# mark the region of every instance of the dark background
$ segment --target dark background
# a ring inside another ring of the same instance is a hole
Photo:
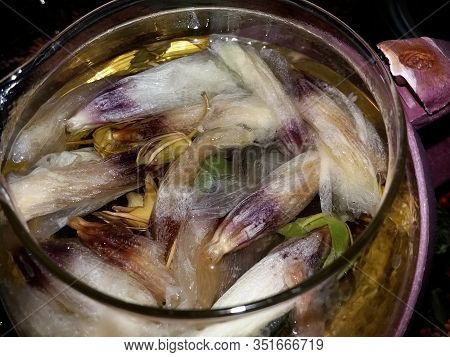
[[[434,37],[449,40],[450,1],[434,0],[419,1],[395,0],[364,1],[358,0],[317,0],[313,2],[323,7],[347,23],[374,47],[378,42],[389,39],[424,36]],[[47,0],[0,0],[0,78],[5,76],[32,56],[54,36],[74,21],[95,8],[107,2],[100,0],[73,0],[69,1]],[[448,336],[450,328],[450,249],[449,245],[450,229],[450,186],[448,182],[436,188],[438,208],[438,232],[432,269],[421,300],[416,308],[419,313],[415,314],[408,330],[407,336]],[[420,131],[425,147],[429,147],[450,136],[450,121],[448,116]],[[11,329],[6,317],[0,306],[0,336]],[[10,331],[7,335],[15,335]]]

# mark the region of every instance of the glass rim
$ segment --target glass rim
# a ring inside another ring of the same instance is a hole
[[[226,308],[216,309],[199,309],[183,310],[158,308],[125,301],[95,289],[56,264],[48,256],[34,239],[26,224],[17,213],[12,200],[9,195],[4,177],[0,174],[0,195],[6,201],[2,203],[4,213],[24,247],[52,274],[70,287],[98,302],[131,312],[158,318],[173,319],[205,319],[236,316],[258,311],[280,304],[298,296],[316,287],[334,275],[344,270],[350,262],[354,261],[375,237],[378,229],[395,198],[404,173],[406,146],[406,132],[402,107],[391,76],[384,66],[380,66],[381,74],[389,85],[390,93],[395,104],[395,110],[392,118],[398,120],[398,149],[396,161],[391,171],[391,181],[385,188],[380,206],[369,224],[354,243],[340,256],[330,264],[297,285],[273,296],[253,302]],[[114,0],[97,8],[85,15],[61,32],[34,57],[19,68],[21,78],[25,77],[41,64],[34,60],[39,57],[44,61],[58,51],[62,46],[79,32],[80,28],[86,27],[105,16],[128,7],[141,3],[144,0]],[[318,6],[306,0],[276,0],[280,3],[284,3],[304,9],[309,9],[315,16],[319,14],[324,16],[330,24],[342,32],[346,32],[354,40],[378,62],[382,62],[375,51],[353,30],[340,19]],[[193,6],[174,9],[172,11],[182,11],[188,9],[246,9],[245,5],[232,7],[228,6]],[[0,83],[0,88],[9,82],[12,75],[8,75]]]

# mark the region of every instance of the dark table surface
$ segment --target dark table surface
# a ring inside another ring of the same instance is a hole
[[[380,0],[373,2],[354,0],[317,0],[313,1],[346,22],[373,46],[384,40],[405,37],[428,36],[449,40],[448,23],[450,12],[450,1],[440,0],[415,1],[403,0]],[[47,0],[0,0],[0,78],[6,75],[32,56],[54,36],[78,18],[97,7],[107,2],[103,0],[73,0],[69,1]],[[428,281],[423,290],[423,296],[419,302],[407,333],[408,336],[448,336],[450,328],[450,183],[448,182],[435,189],[438,205],[438,233],[432,269]],[[425,147],[433,146],[438,141],[450,136],[450,118],[446,117],[429,127],[420,131]],[[0,306],[0,337],[11,328],[10,324]],[[6,335],[13,336],[15,332],[8,332]]]

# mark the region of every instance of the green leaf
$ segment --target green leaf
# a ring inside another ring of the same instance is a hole
[[[286,225],[278,230],[278,232],[287,238],[292,238],[305,235],[315,229],[325,226],[327,222],[323,213],[322,213],[311,216],[300,218],[293,222]]]
[[[324,264],[325,266],[329,264],[344,252],[350,244],[351,240],[351,233],[346,223],[335,217],[331,216],[326,216],[322,213],[311,216],[300,218],[291,223],[288,224],[277,231],[288,239],[305,235],[310,232],[321,227],[328,226],[330,232],[332,243],[331,251],[327,259]]]
[[[210,192],[214,191],[217,180],[231,174],[232,171],[231,162],[226,159],[223,155],[211,155],[203,161],[197,174],[196,178],[194,182],[194,186],[202,192]]]
[[[329,264],[342,254],[348,247],[350,243],[351,239],[351,233],[346,223],[334,217],[325,217],[330,231],[332,242],[332,246],[331,251],[327,259],[324,264],[324,266]]]

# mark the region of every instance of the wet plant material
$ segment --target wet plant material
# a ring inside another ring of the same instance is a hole
[[[112,274],[117,275],[117,285],[111,291],[132,301],[166,309],[212,309],[231,308],[266,299],[299,285],[343,254],[368,223],[380,203],[387,166],[385,144],[361,108],[372,107],[364,95],[354,100],[321,79],[298,70],[284,51],[269,45],[212,35],[196,39],[190,38],[167,41],[126,53],[102,65],[95,76],[85,74],[72,88],[65,86],[37,111],[12,144],[6,166],[11,194],[19,210],[42,245],[62,268],[78,272],[97,260],[102,270],[88,281],[99,290],[108,291]],[[295,299],[267,311],[197,329],[185,330],[183,334],[197,336],[321,334],[325,323],[325,288],[306,292]],[[42,294],[51,294],[56,283],[46,275],[38,287],[29,276],[24,279]],[[27,271],[24,256],[16,262],[23,276]],[[352,273],[350,267],[338,278],[345,282]],[[48,123],[54,124],[53,137],[48,132]],[[67,294],[65,303],[77,299]],[[108,277],[103,285],[102,272]]]

